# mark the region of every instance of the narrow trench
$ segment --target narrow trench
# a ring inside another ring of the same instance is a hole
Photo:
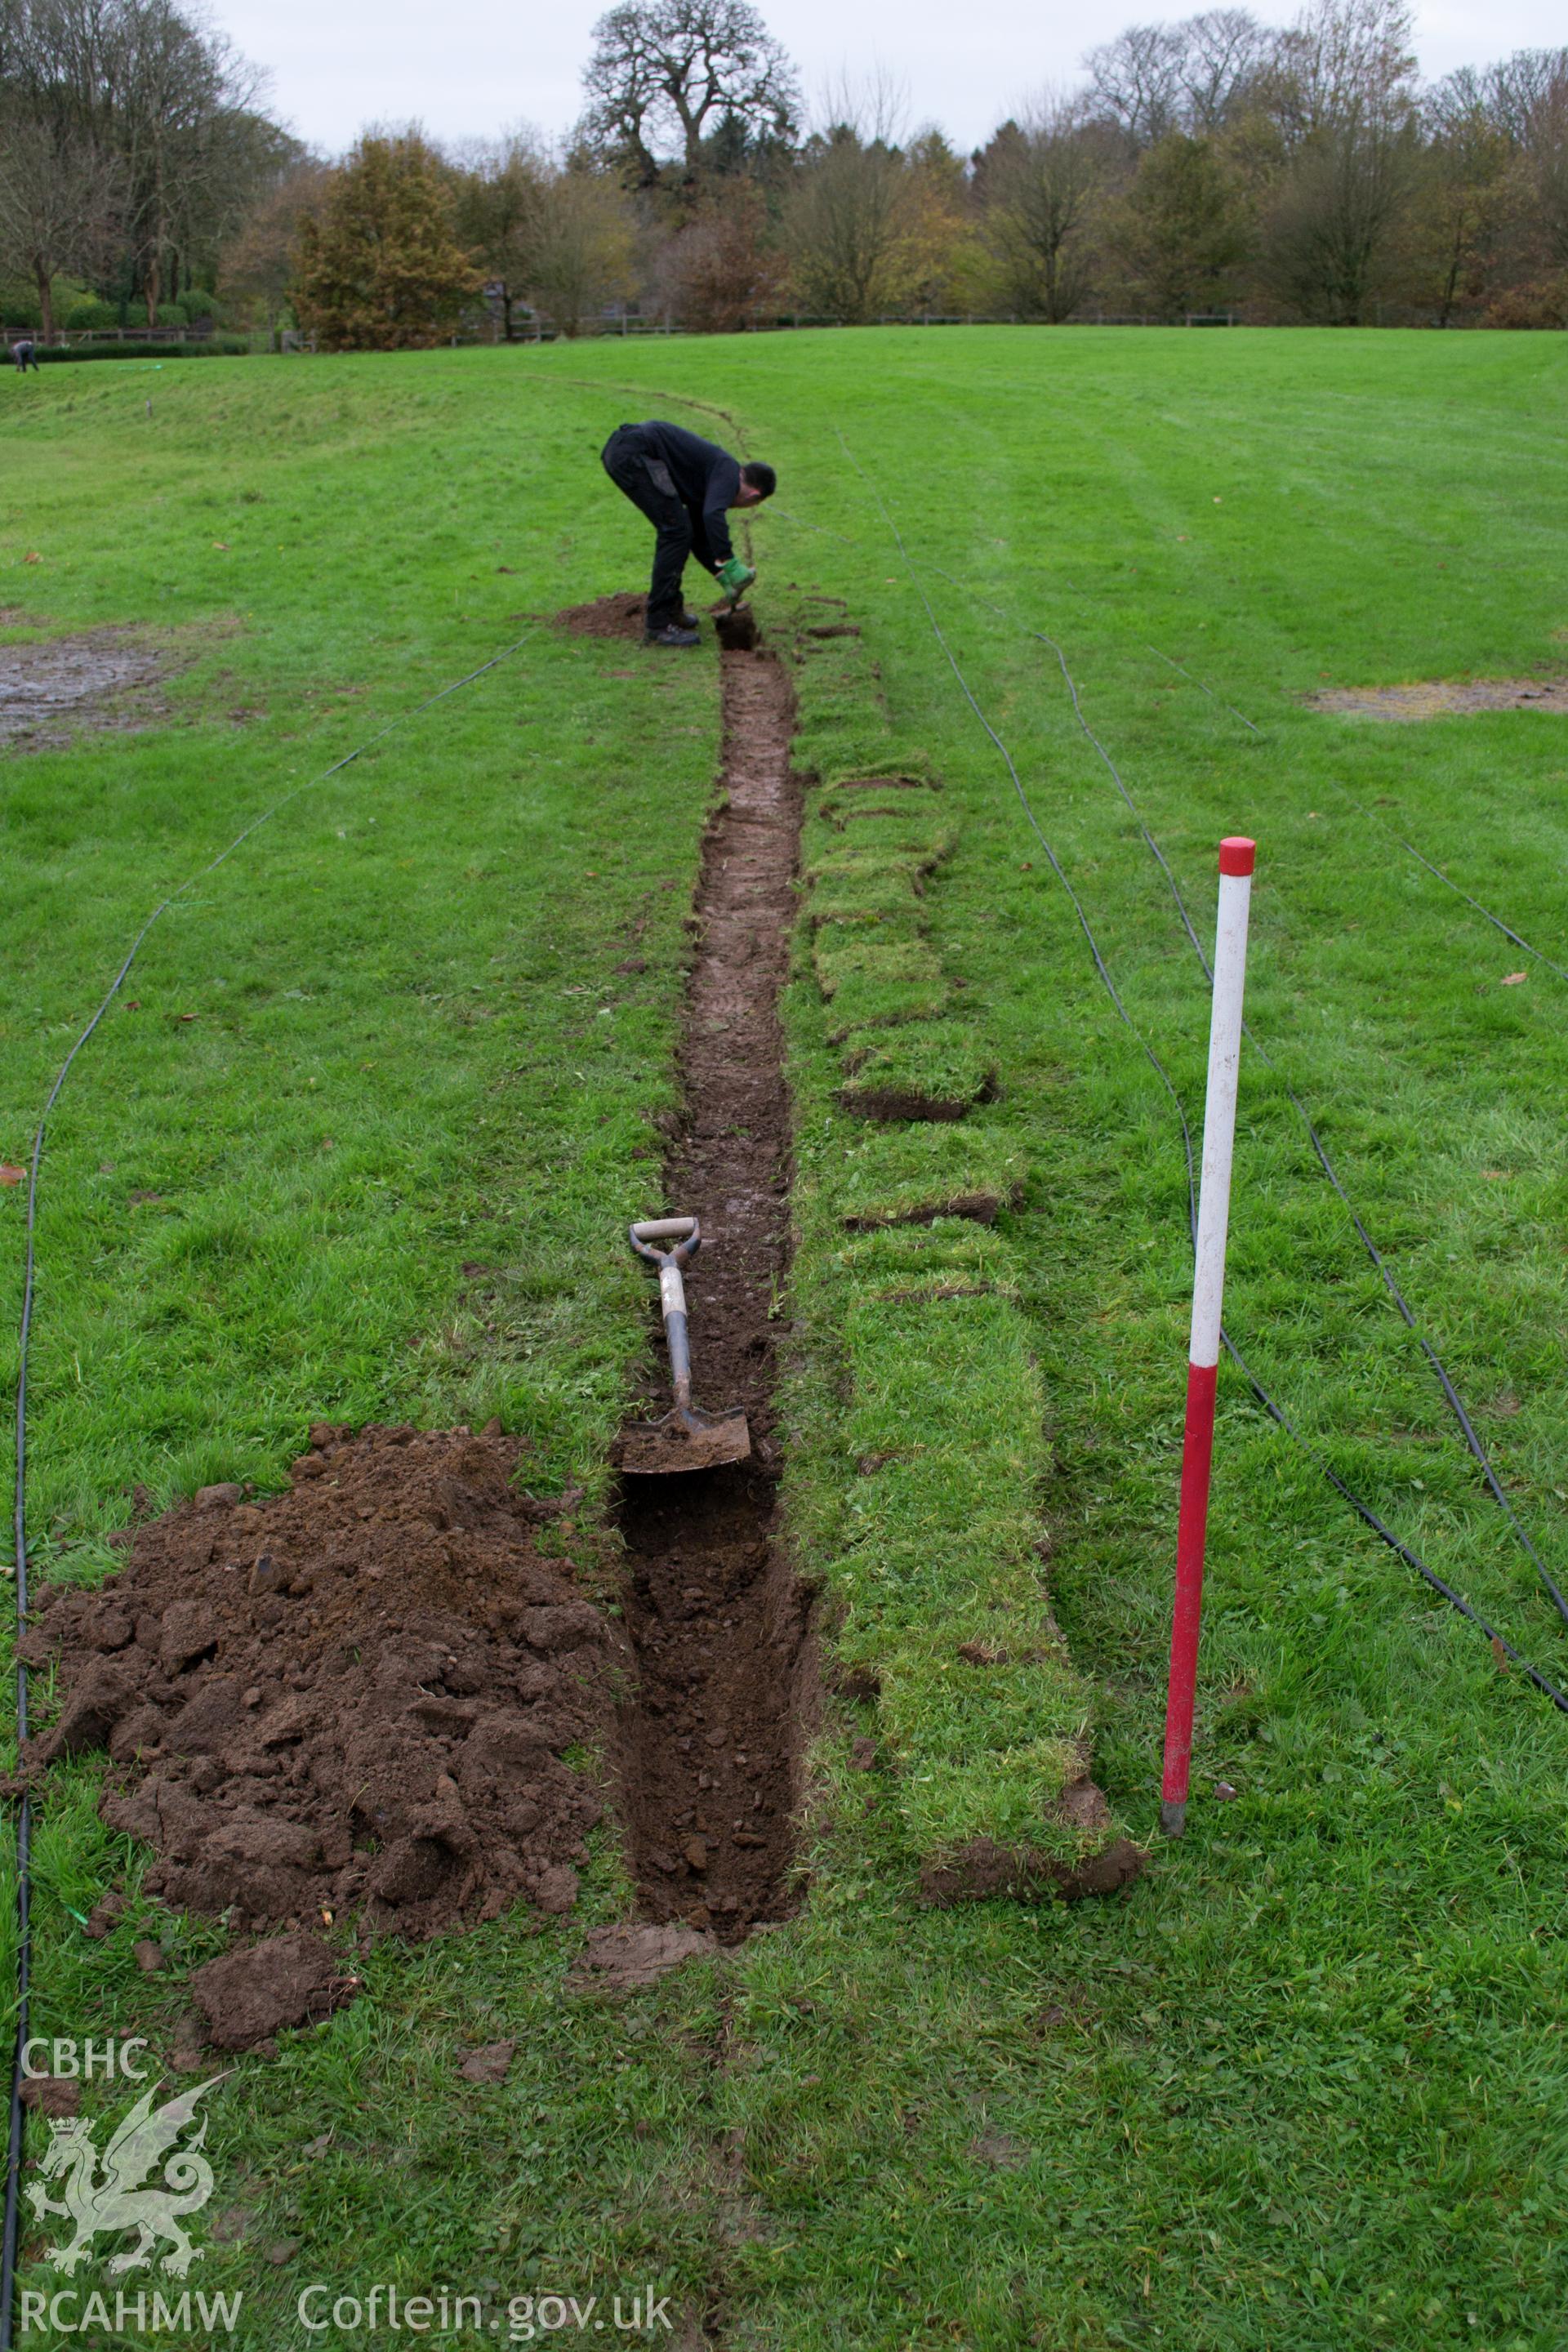
[[[789,1262],[790,1122],[778,999],[787,967],[801,823],[800,795],[790,767],[794,698],[784,667],[762,650],[721,654],[724,800],[707,827],[695,910],[697,936],[679,1058],[683,1110],[665,1165],[663,1213],[700,1216],[704,1242],[687,1276],[697,1403],[710,1411],[743,1406],[752,1433],[752,1458],[729,1468],[624,1480],[617,1517],[626,1550],[626,1621],[638,1676],[621,1719],[623,1806],[643,1909],[655,1921],[684,1920],[731,1943],[794,1908],[793,1823],[799,1776],[806,1600],[785,1559],[776,1513],[779,1453],[774,1433],[775,1324]],[[668,1403],[668,1365],[661,1339],[656,1347],[657,1412]]]

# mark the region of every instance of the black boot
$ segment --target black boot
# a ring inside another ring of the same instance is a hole
[[[643,639],[646,645],[674,648],[692,648],[700,644],[700,633],[695,626],[687,628],[678,620],[669,622],[661,627],[646,629]]]

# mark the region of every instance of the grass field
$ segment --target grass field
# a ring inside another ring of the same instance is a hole
[[[245,2289],[245,2344],[394,2341],[370,2331],[309,2334],[294,2315],[300,2288],[506,2298],[646,2291],[680,2315],[688,2347],[900,2352],[1160,2345],[1259,2352],[1568,2344],[1563,1935],[1568,1934],[1568,1723],[1358,1521],[1310,1460],[1224,1371],[1192,1824],[1179,1847],[1158,1841],[1159,1731],[1190,1272],[1180,1131],[1138,1035],[1157,1048],[1196,1118],[1207,1004],[1162,876],[1031,628],[1063,646],[1085,710],[1206,930],[1219,834],[1258,839],[1248,1011],[1279,1075],[1244,1055],[1227,1325],[1297,1428],[1438,1572],[1567,1687],[1568,1635],[1468,1454],[1281,1087],[1299,1093],[1553,1572],[1568,1570],[1563,990],[1396,846],[1399,831],[1555,961],[1568,962],[1568,733],[1531,711],[1387,726],[1321,714],[1318,687],[1554,671],[1565,660],[1561,341],[1551,337],[910,330],[400,357],[108,368],[6,383],[0,601],[14,635],[133,622],[176,640],[165,725],[6,760],[8,950],[0,1158],[24,1159],[50,1079],[126,947],[170,885],[205,864],[256,813],[308,786],[151,934],[61,1101],[45,1161],[30,1444],[39,1557],[101,1575],[141,1482],[160,1504],[218,1477],[279,1484],[307,1423],[500,1416],[537,1449],[536,1491],[584,1490],[570,1539],[584,1563],[612,1567],[604,1465],[647,1327],[641,1276],[617,1245],[670,1099],[683,917],[718,762],[718,686],[710,656],[658,663],[531,620],[637,580],[643,532],[599,472],[596,450],[626,417],[711,402],[781,473],[754,531],[763,621],[810,591],[845,599],[863,635],[799,670],[800,756],[828,784],[902,767],[941,784],[951,849],[926,885],[925,933],[964,1069],[994,1065],[1000,1096],[952,1131],[1024,1176],[985,1262],[1026,1340],[1029,1421],[996,1460],[1048,1548],[1051,1606],[1092,1693],[1097,1774],[1148,1871],[1123,1896],[1072,1907],[917,1901],[896,1775],[851,1769],[875,1707],[832,1697],[809,1826],[808,1899],[788,1926],[616,2007],[573,1993],[565,1973],[585,1920],[620,1915],[627,1888],[602,1832],[583,1907],[541,1931],[524,1916],[371,1962],[371,1995],[271,2059],[247,2058],[214,2106],[219,2200],[251,2217],[209,2249],[201,2284]],[[884,1496],[844,1397],[843,1365],[877,1349],[893,1373],[916,1344],[867,1318],[841,1225],[856,1177],[841,1065],[804,934],[787,1013],[798,1127],[787,1496],[803,1570],[830,1587],[861,1573],[856,1515],[885,1509],[889,1539],[919,1545],[919,1495]],[[134,1905],[107,1944],[76,1923],[119,1869],[135,1869],[96,1815],[96,1768],[60,1771],[42,1815],[37,1893],[36,2031],[158,2034],[183,2007],[177,1978],[222,1937]],[[994,747],[963,698],[871,484],[900,530],[970,688],[1005,740],[1140,1034],[1118,1021]],[[386,721],[521,638],[500,666],[320,786],[309,782]],[[456,2076],[465,2048],[507,2036],[519,2055],[502,2086]],[[14,1345],[22,1200],[1,1195]],[[169,1969],[144,1976],[137,1937],[163,1936]],[[942,1389],[909,1392],[934,1445]]]

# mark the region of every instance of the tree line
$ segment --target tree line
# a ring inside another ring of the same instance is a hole
[[[103,303],[142,302],[150,324],[184,285],[252,325],[297,324],[325,348],[399,348],[474,331],[506,337],[539,316],[570,335],[622,309],[703,331],[806,317],[857,324],[898,318],[992,316],[1059,323],[1088,317],[1236,316],[1255,322],[1568,326],[1568,48],[1536,50],[1422,84],[1405,0],[1310,0],[1292,26],[1269,29],[1239,6],[1129,29],[1088,54],[1078,87],[1044,92],[965,157],[934,126],[910,131],[885,80],[836,89],[808,119],[797,72],[750,0],[623,0],[596,24],[576,131],[556,147],[526,131],[443,149],[415,127],[371,130],[336,163],[309,154],[266,117],[256,79],[219,39],[165,0],[0,0],[0,275],[30,284],[48,325],[52,289],[69,279]]]
[[[209,311],[223,253],[261,191],[304,152],[260,108],[258,78],[221,37],[165,0],[0,0],[0,277],[11,292],[6,312],[15,318],[17,289],[29,297],[46,336],[55,331],[57,292],[66,289],[87,325],[144,316],[147,325],[186,322],[184,297]]]

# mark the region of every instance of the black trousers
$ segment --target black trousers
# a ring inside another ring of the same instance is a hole
[[[18,350],[16,353],[16,362],[18,372],[26,372],[29,366],[36,372],[40,372],[37,361],[31,348],[25,351]]]
[[[641,426],[624,424],[611,436],[602,453],[602,463],[614,484],[653,523],[657,535],[645,626],[653,632],[679,620],[683,610],[682,574],[693,545],[692,523],[663,459],[652,449]]]

